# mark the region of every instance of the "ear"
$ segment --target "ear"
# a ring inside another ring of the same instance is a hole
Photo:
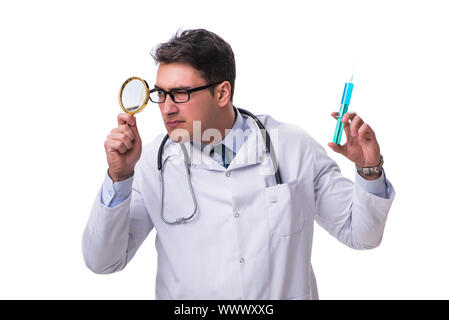
[[[229,102],[231,98],[231,85],[229,81],[225,81],[215,87],[215,95],[217,102],[220,107],[222,107],[226,106]]]

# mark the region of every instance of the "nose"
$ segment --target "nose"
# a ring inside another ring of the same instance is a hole
[[[176,103],[174,103],[170,96],[170,95],[167,94],[165,102],[159,105],[160,107],[160,109],[163,115],[168,115],[175,114],[179,111],[178,110]]]

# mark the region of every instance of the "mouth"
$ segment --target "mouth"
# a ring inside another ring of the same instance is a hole
[[[167,126],[171,128],[177,127],[179,125],[185,122],[185,121],[176,120],[174,121],[170,121],[166,122]]]

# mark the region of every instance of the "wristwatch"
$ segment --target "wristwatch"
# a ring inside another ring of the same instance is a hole
[[[370,176],[370,175],[374,175],[382,172],[383,162],[384,164],[382,153],[380,156],[380,162],[377,166],[373,167],[360,167],[356,165],[357,171],[358,173]]]

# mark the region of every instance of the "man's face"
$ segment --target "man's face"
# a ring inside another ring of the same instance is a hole
[[[217,117],[217,112],[219,108],[215,98],[211,93],[209,89],[205,89],[190,93],[190,101],[183,103],[174,103],[168,93],[164,103],[159,104],[161,113],[165,126],[170,137],[174,142],[180,142],[180,136],[183,142],[193,140],[193,121],[201,121],[201,132],[209,128],[213,128]],[[168,64],[160,64],[158,69],[155,86],[167,91],[178,88],[187,89],[191,89],[209,84],[201,76],[199,72],[188,64],[182,63],[170,63]]]

